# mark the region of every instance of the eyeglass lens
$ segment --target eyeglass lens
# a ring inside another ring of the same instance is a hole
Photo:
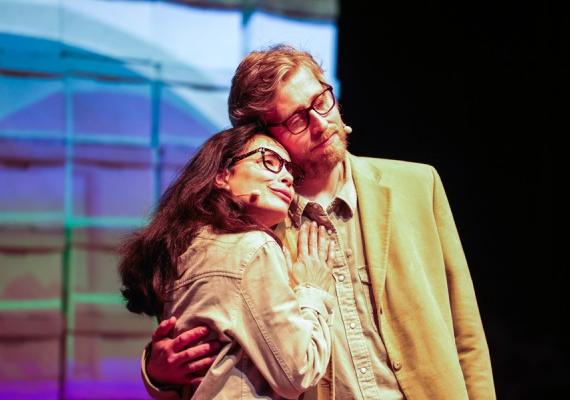
[[[313,102],[309,108],[298,112],[292,115],[286,122],[287,128],[293,133],[299,133],[306,129],[309,124],[309,113],[311,109],[315,110],[318,114],[323,115],[327,114],[333,107],[335,103],[331,88],[329,88],[315,98]]]

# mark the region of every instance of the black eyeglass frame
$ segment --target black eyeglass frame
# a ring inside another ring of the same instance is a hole
[[[273,123],[265,124],[266,128],[271,128],[280,126],[284,126],[292,135],[296,135],[300,134],[307,129],[310,123],[309,113],[312,109],[318,114],[322,116],[326,116],[335,107],[336,103],[336,97],[334,94],[332,86],[325,83],[321,83],[327,87],[314,98],[309,107],[301,110],[296,111],[287,117],[284,121],[277,123]],[[316,101],[323,95],[329,91],[332,97],[332,104],[330,108],[325,112],[321,112],[317,110],[314,106]],[[297,114],[303,114],[304,116],[305,124],[303,128],[298,131],[292,131],[288,126],[287,122]]]
[[[244,154],[235,157],[231,159],[229,165],[228,163],[228,168],[234,165],[238,162],[246,158],[259,152],[261,152],[262,156],[262,161],[265,168],[271,172],[278,173],[285,167],[289,173],[293,176],[295,183],[299,183],[303,178],[303,173],[300,167],[296,164],[292,162],[288,161],[284,159],[276,152],[268,148],[260,147],[256,149]],[[279,166],[276,170],[270,167],[267,162],[265,156],[265,152],[269,152],[273,155],[276,156],[279,161]]]

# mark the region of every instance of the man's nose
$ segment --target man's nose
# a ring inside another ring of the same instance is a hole
[[[327,129],[328,125],[328,120],[323,116],[317,113],[315,110],[311,109],[309,112],[309,122],[311,135],[319,136]]]

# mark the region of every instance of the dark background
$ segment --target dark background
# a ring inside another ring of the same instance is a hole
[[[437,167],[446,188],[470,267],[490,348],[498,399],[553,398],[570,390],[569,340],[564,327],[567,318],[568,262],[560,256],[568,246],[568,195],[561,192],[567,186],[563,161],[565,149],[557,138],[567,136],[570,131],[561,119],[568,114],[568,89],[570,34],[568,13],[548,3],[528,5],[518,2],[484,2],[450,4],[405,2],[372,2],[367,3],[342,1],[339,28],[338,74],[342,85],[342,111],[345,122],[353,127],[349,148],[355,154],[428,163]]]

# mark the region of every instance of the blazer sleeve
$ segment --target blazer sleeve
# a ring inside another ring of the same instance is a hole
[[[474,289],[462,246],[443,185],[437,171],[432,168],[434,179],[434,212],[443,252],[448,282],[448,286],[455,339],[460,363],[470,399],[496,399],[489,352],[478,308]]]
[[[325,373],[331,354],[331,336],[330,327],[332,308],[332,297],[322,289],[305,285],[301,285],[292,290],[289,285],[283,252],[276,242],[267,242],[244,268],[240,291],[242,299],[239,322],[233,334],[257,368],[275,391],[284,398],[297,398],[309,388],[315,386]]]

